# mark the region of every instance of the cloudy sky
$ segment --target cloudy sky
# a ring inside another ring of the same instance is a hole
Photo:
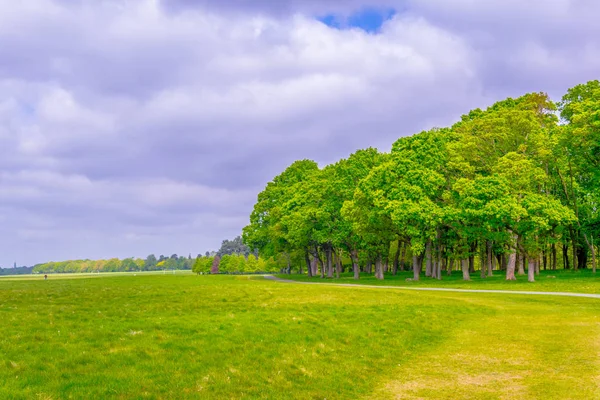
[[[448,125],[470,109],[531,91],[546,91],[557,100],[570,86],[600,77],[600,2],[592,0],[187,0],[0,0],[0,266],[25,265],[51,260],[199,253],[218,248],[222,239],[235,237],[246,223],[258,191],[293,160],[311,158],[323,165],[371,145],[387,151],[395,139],[435,126]]]

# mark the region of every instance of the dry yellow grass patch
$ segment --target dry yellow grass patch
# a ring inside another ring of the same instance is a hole
[[[572,324],[565,322],[564,315],[569,312],[567,305],[561,311],[552,305],[534,301],[524,298],[522,302],[507,302],[499,312],[497,307],[501,300],[494,298],[496,315],[482,317],[457,331],[448,333],[448,340],[413,359],[399,361],[399,368],[391,373],[392,379],[385,381],[369,399],[400,399],[405,400],[428,399],[500,399],[504,400],[549,399],[600,399],[600,326],[594,318],[579,319]],[[597,302],[591,301],[584,306],[593,307]],[[523,307],[529,307],[531,313],[523,313]],[[515,317],[517,309],[521,310],[519,317]],[[485,299],[481,297],[483,307]]]

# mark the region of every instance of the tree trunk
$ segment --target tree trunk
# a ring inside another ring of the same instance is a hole
[[[556,243],[554,243],[552,244],[551,263],[551,268],[552,270],[556,270],[557,264],[557,254]]]
[[[475,262],[475,257],[474,255],[477,249],[477,244],[476,242],[470,245],[470,255],[468,259],[469,263],[469,272],[471,273],[475,273],[475,267],[474,260]]]
[[[340,278],[341,268],[342,267],[341,262],[341,257],[339,253],[338,252],[334,252],[334,259],[335,265],[336,279],[338,279]]]
[[[442,259],[441,267],[440,265],[439,278],[441,281],[442,277],[442,270],[446,270],[446,272],[448,268],[447,266],[448,262],[448,258],[444,257]]]
[[[305,252],[305,261],[307,268],[308,277],[312,277],[312,269],[311,262],[308,250],[308,248]]]
[[[368,259],[365,266],[365,272],[369,274],[373,273],[372,272],[372,261],[369,259]]]
[[[452,272],[454,261],[455,260],[447,258],[446,260],[447,272],[447,276],[451,276],[452,274]]]
[[[596,254],[594,245],[593,241],[593,237],[591,234],[590,237],[591,241],[588,239],[587,234],[583,233],[584,238],[586,243],[588,247],[591,252],[592,258],[592,267],[593,273],[596,273],[597,266],[596,261]]]
[[[488,239],[487,241],[486,239],[485,250],[481,252],[482,257],[481,258],[481,268],[480,275],[482,279],[486,278],[488,270],[489,270],[489,265],[491,262],[491,243]]]
[[[462,259],[461,262],[461,267],[463,275],[463,280],[468,281],[470,280],[470,270],[469,265],[470,263],[468,258],[466,259]]]
[[[402,249],[399,266],[400,271],[404,271],[405,265],[405,257],[407,253],[407,244],[403,242]]]
[[[506,280],[516,280],[515,273],[516,257],[517,259],[516,253],[512,252],[509,254],[508,261],[506,271]]]
[[[358,280],[360,276],[360,270],[358,262],[358,255],[357,250],[354,249],[350,251],[350,255],[353,267],[354,279]]]
[[[587,265],[588,255],[587,249],[581,244],[583,243],[577,243],[577,251],[578,269],[587,269]]]
[[[442,246],[438,244],[437,249],[437,258],[436,263],[435,278],[441,281],[442,277],[441,273],[443,261],[442,252]]]
[[[491,277],[492,265],[492,244],[491,240],[486,240],[485,243],[485,266],[482,262],[481,267],[481,277],[484,278],[489,274]]]
[[[573,269],[576,270],[578,269],[577,254],[577,239],[573,229],[570,229],[572,245],[572,252],[573,258],[572,256],[573,265]]]
[[[533,259],[529,259],[528,264],[528,281],[530,282],[534,282],[535,280],[535,262]]]
[[[426,267],[425,276],[427,277],[431,277],[432,275],[432,245],[431,240],[428,240],[426,244],[425,254],[426,260]]]
[[[325,248],[326,257],[327,269],[327,278],[333,278],[333,268],[332,253],[332,249],[330,245],[327,245]]]
[[[323,261],[320,255],[319,254],[318,249],[316,249],[316,253],[315,253],[317,260],[318,264],[320,268],[321,273],[320,273],[322,280],[325,276],[325,266]]]
[[[493,245],[492,241],[488,241],[486,244],[487,258],[487,263],[488,271],[487,275],[491,277],[493,276],[493,272],[495,261],[495,259],[493,253]]]
[[[419,257],[415,254],[413,254],[413,271],[414,275],[413,276],[413,280],[418,281],[420,278],[420,268]]]
[[[381,280],[385,279],[384,278],[383,271],[383,267],[382,258],[381,254],[379,254],[376,260],[375,267],[375,275],[376,279]]]
[[[595,248],[593,242],[593,236],[591,236],[591,246],[593,265],[593,272],[595,275],[597,267],[596,258],[596,253]]]
[[[544,249],[542,255],[542,262],[544,271],[546,271],[547,270],[548,258],[546,249]]]
[[[508,262],[506,268],[506,280],[516,280],[515,273],[515,269],[517,260],[516,247],[518,239],[517,235],[513,234],[513,243],[511,244],[510,253],[508,258]]]
[[[568,253],[568,244],[564,243],[563,244],[563,268],[566,269],[570,269],[570,265]]]
[[[399,265],[399,261],[401,250],[402,244],[401,240],[398,240],[397,243],[397,247],[396,251],[394,255],[393,266],[393,275],[397,275],[397,273]]]
[[[525,274],[524,263],[524,257],[522,253],[518,251],[517,256],[517,261],[518,275],[523,275]]]

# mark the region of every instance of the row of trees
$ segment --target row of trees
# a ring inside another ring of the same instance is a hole
[[[277,258],[270,258],[266,259],[261,257],[256,257],[253,253],[246,256],[246,254],[226,254],[221,257],[217,256],[211,257],[198,257],[193,267],[193,272],[200,274],[250,274],[261,273],[282,272],[285,268],[285,261]]]
[[[134,258],[121,259],[115,258],[104,260],[74,260],[58,262],[51,262],[35,265],[32,272],[30,267],[28,272],[37,273],[82,273],[105,272],[124,272],[170,270],[192,270],[196,273],[203,274],[216,274],[220,273],[231,274],[275,272],[280,272],[285,269],[286,261],[282,257],[268,258],[256,257],[243,249],[242,253],[237,253],[232,250],[229,255],[225,250],[221,256],[214,252],[204,256],[199,255],[194,259],[190,257],[179,257],[175,254],[170,257],[161,256],[157,258],[153,255],[149,255],[146,259]]]
[[[30,274],[32,271],[33,267],[25,267],[27,266],[17,267],[16,266],[12,268],[0,268],[0,276],[7,275],[21,275]]]
[[[97,272],[116,272],[139,271],[172,270],[190,270],[196,264],[198,259],[212,259],[216,256],[222,257],[228,255],[241,255],[248,257],[252,251],[242,242],[242,238],[239,236],[231,240],[223,240],[221,246],[218,251],[206,251],[204,257],[199,254],[196,259],[192,259],[191,254],[187,257],[179,256],[175,253],[169,257],[161,255],[157,258],[153,253],[144,259],[136,258],[131,258],[123,259],[113,258],[105,260],[72,260],[57,262],[48,262],[29,267],[30,272],[33,268],[33,273],[74,273]],[[7,269],[8,272],[16,272],[16,269]],[[4,270],[0,268],[0,276]],[[255,260],[258,254],[254,254]],[[250,269],[254,269],[253,265]]]
[[[168,257],[162,255],[158,258],[152,254],[145,259],[135,258],[129,258],[121,260],[117,258],[105,260],[73,260],[38,264],[33,267],[33,273],[69,273],[102,272],[117,272],[140,271],[175,270],[191,270],[194,262],[190,254],[188,257],[178,256],[174,254]]]
[[[557,105],[545,93],[534,93],[499,102],[485,110],[473,110],[452,127],[432,130],[396,140],[390,153],[380,153],[372,148],[358,151],[347,158],[322,168],[310,159],[294,162],[261,192],[243,234],[244,242],[267,257],[276,256],[286,258],[289,272],[294,266],[301,273],[304,265],[310,276],[339,274],[345,258],[349,259],[357,280],[361,271],[372,272],[381,280],[388,269],[394,273],[409,260],[416,281],[424,270],[427,275],[441,280],[442,270],[460,269],[467,280],[478,266],[482,277],[502,269],[510,281],[527,266],[529,280],[533,281],[540,268],[596,268],[597,239],[600,234],[600,81],[572,87]]]

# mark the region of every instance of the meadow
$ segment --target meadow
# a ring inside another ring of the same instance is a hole
[[[473,289],[519,291],[562,292],[574,292],[596,294],[600,294],[600,273],[594,274],[590,269],[582,270],[570,270],[561,269],[541,271],[536,277],[536,282],[528,282],[526,275],[516,275],[517,281],[506,281],[505,271],[494,271],[493,276],[481,278],[479,270],[471,275],[471,281],[463,281],[462,272],[454,271],[449,277],[446,273],[442,273],[442,279],[438,280],[422,275],[419,281],[413,281],[413,271],[400,271],[395,275],[386,272],[383,280],[376,279],[373,274],[361,274],[360,279],[355,281],[352,273],[344,273],[337,279],[315,277],[310,278],[306,275],[293,274],[289,275],[276,275],[280,278],[290,280],[310,282],[321,282],[386,286],[398,286],[412,288],[423,288],[434,287],[458,289]]]
[[[69,279],[53,275],[48,279],[0,279],[0,399],[203,399],[414,399],[421,398],[458,399],[600,399],[600,302],[596,299],[496,294],[429,292],[291,284],[269,281],[259,276],[127,275],[88,279]]]

